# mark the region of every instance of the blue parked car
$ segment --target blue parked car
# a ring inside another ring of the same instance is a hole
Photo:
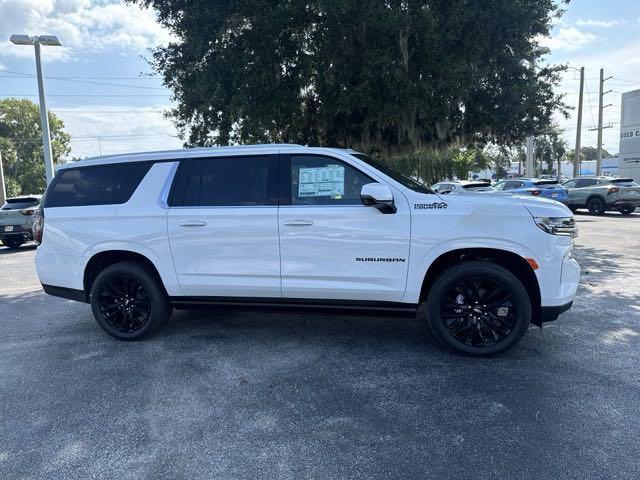
[[[548,180],[519,178],[500,181],[494,185],[494,189],[499,192],[504,192],[512,194],[516,194],[538,196],[558,201],[568,205],[568,189],[561,185],[555,180]]]

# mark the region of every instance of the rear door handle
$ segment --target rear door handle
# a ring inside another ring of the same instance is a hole
[[[284,225],[289,226],[309,226],[313,225],[313,221],[309,220],[290,220],[292,221],[285,222]]]
[[[188,220],[186,221],[180,222],[179,226],[186,227],[196,227],[205,226],[206,222],[205,221],[193,220]]]

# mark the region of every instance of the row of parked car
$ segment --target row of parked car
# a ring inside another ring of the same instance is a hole
[[[550,179],[532,179],[524,178],[501,180],[494,183],[481,181],[447,181],[434,184],[431,188],[440,194],[480,192],[504,193],[537,196],[554,200],[565,204],[573,211],[583,208],[587,209],[591,215],[601,215],[608,211],[618,211],[624,215],[631,215],[640,205],[640,185],[630,178],[603,177],[584,177],[574,178],[561,183]]]

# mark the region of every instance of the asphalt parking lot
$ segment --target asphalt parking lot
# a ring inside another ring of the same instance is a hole
[[[0,247],[0,479],[17,478],[160,478],[183,479],[206,478],[324,479],[329,478],[601,478],[638,479],[640,465],[640,214],[625,218],[614,212],[603,217],[578,216],[580,235],[574,252],[583,269],[582,283],[574,308],[541,330],[533,327],[517,347],[501,357],[488,359],[466,358],[445,353],[432,342],[425,326],[412,319],[324,315],[201,311],[175,313],[169,325],[152,339],[138,343],[121,343],[105,335],[94,321],[88,306],[44,295],[35,276],[33,246],[14,252]]]

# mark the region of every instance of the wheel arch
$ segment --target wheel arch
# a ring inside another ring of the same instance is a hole
[[[157,268],[151,260],[141,253],[125,250],[106,250],[95,254],[90,258],[85,267],[83,277],[83,288],[88,302],[93,283],[98,274],[110,265],[126,261],[138,263],[144,266],[148,271],[154,275],[159,284],[166,294],[166,288]]]
[[[426,298],[436,278],[452,265],[469,260],[480,260],[495,263],[505,268],[518,277],[529,293],[532,307],[532,324],[541,325],[541,298],[540,285],[533,269],[522,256],[510,251],[492,248],[460,248],[443,253],[432,262],[424,276],[420,293],[420,303]]]

